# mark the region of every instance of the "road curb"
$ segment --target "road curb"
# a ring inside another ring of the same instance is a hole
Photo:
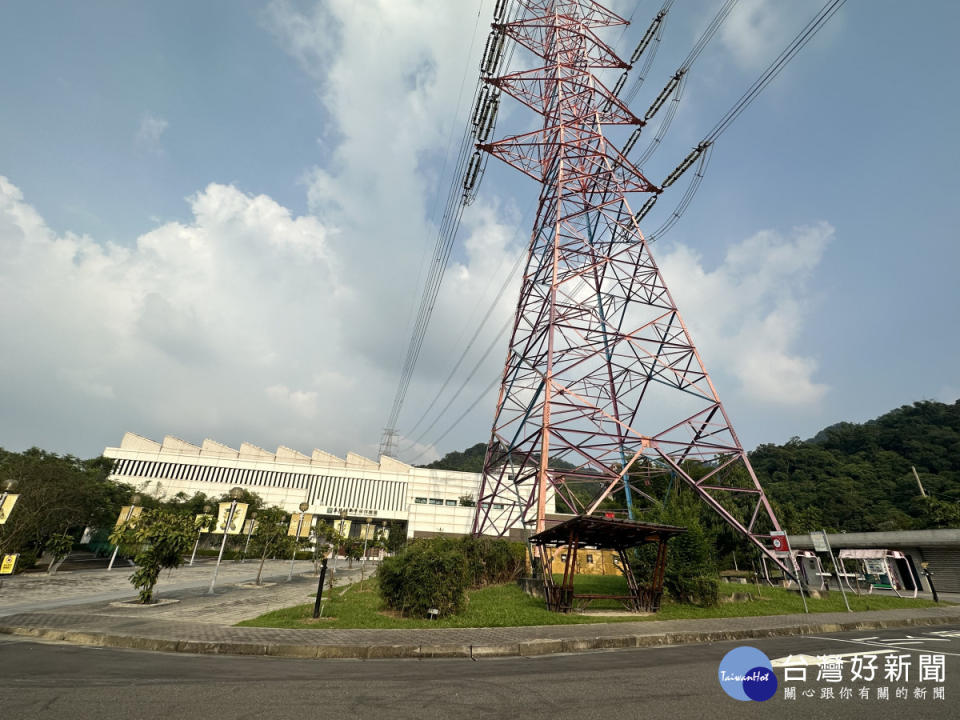
[[[179,653],[275,657],[301,659],[359,659],[366,660],[407,658],[425,659],[448,658],[532,657],[554,654],[706,643],[811,634],[932,626],[960,623],[960,613],[948,615],[836,622],[812,622],[801,625],[714,631],[671,631],[660,633],[617,635],[601,635],[591,638],[535,639],[509,643],[465,644],[461,643],[407,644],[276,644],[259,642],[186,640],[128,635],[77,630],[0,625],[0,633],[69,643],[78,645]]]

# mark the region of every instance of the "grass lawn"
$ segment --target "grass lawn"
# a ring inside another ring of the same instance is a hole
[[[761,586],[761,598],[757,598],[756,586],[721,583],[721,596],[747,592],[754,598],[750,601],[726,603],[710,608],[679,604],[665,598],[660,612],[647,616],[623,616],[609,617],[547,612],[542,600],[528,596],[514,583],[469,591],[465,609],[457,616],[434,621],[401,618],[383,608],[374,580],[366,580],[361,591],[359,583],[334,590],[332,600],[328,589],[324,591],[323,619],[311,619],[313,604],[309,603],[271,612],[237,624],[250,627],[311,628],[375,628],[498,627],[565,624],[753,616],[803,613],[802,601],[797,594],[786,590]],[[932,601],[882,596],[856,596],[847,594],[853,611],[933,606]],[[626,592],[626,581],[620,576],[577,576],[576,592],[613,594]],[[840,592],[831,592],[826,598],[819,600],[807,599],[811,612],[838,612],[846,610]],[[604,600],[605,607],[622,609],[622,605]],[[589,607],[600,609],[602,605],[597,602]]]

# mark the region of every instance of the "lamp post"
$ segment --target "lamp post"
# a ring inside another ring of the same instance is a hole
[[[365,518],[363,552],[361,560],[361,567],[365,567],[367,544],[369,532],[367,528],[369,527],[374,520],[370,517]]]
[[[193,566],[200,539],[203,532],[203,526],[202,524],[198,531],[198,535],[193,551],[189,565]],[[210,513],[211,508],[208,504],[203,507],[203,512],[205,515]]]
[[[238,501],[243,492],[240,487],[235,487],[230,490],[229,495],[231,498],[231,503],[225,525],[223,529],[223,539],[208,592],[209,595],[213,595],[218,572],[224,551],[228,532],[231,526]]]
[[[248,550],[252,534],[254,530],[257,513],[253,512],[250,516],[250,524],[244,549],[241,558],[241,562],[245,562],[245,558]]]
[[[339,551],[339,543],[335,542],[333,552],[333,565],[332,572],[336,573],[337,559]],[[343,526],[347,513],[345,510],[341,510],[339,514],[340,520],[338,535],[342,536]]]
[[[387,538],[386,540],[387,528],[388,524],[386,520],[381,521],[381,530],[380,539],[381,543],[380,552],[380,558],[381,563],[386,554],[386,546]]]
[[[309,504],[306,502],[301,502],[299,506],[300,512],[298,520],[292,556],[288,576],[288,581],[292,580],[293,569],[299,540],[304,519],[304,513],[309,508]]]
[[[138,494],[134,494],[131,498],[131,505],[129,506],[127,514],[123,521],[124,524],[128,523],[130,520],[136,507],[141,500],[141,496]],[[111,557],[107,570],[111,571],[118,553],[119,548],[119,544],[117,544]]]

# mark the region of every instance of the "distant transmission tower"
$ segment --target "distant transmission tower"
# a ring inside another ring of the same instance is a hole
[[[478,146],[541,183],[539,203],[488,448],[473,532],[502,532],[518,521],[542,531],[548,496],[553,494],[575,513],[593,514],[612,493],[622,491],[629,510],[637,493],[650,499],[639,480],[658,474],[678,478],[778,565],[787,569],[770,548],[770,532],[781,530],[626,199],[630,193],[661,193],[602,134],[604,124],[644,125],[593,73],[596,69],[628,67],[595,31],[627,22],[593,0],[519,0],[520,12],[510,21],[495,23],[493,29],[543,59],[542,66],[485,80],[490,86],[510,95],[543,116],[541,129]]]

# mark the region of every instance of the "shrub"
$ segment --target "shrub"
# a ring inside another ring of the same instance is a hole
[[[463,606],[466,589],[508,582],[516,578],[523,569],[525,549],[523,545],[498,539],[469,537],[453,538],[440,537],[412,542],[400,553],[383,561],[378,572],[380,593],[387,606],[406,616],[427,617],[427,609],[436,608],[443,617],[456,612]]]
[[[712,576],[700,576],[676,575],[672,578],[667,578],[664,583],[671,596],[679,602],[690,603],[705,607],[716,606],[719,601],[719,579]]]
[[[383,559],[378,572],[380,593],[387,605],[406,616],[428,618],[428,609],[437,608],[440,617],[456,613],[463,605],[467,583],[463,554],[452,547],[437,543],[412,543],[403,553]]]
[[[465,566],[469,586],[475,588],[514,581],[524,568],[525,556],[525,549],[522,543],[513,543],[500,539],[467,536],[459,539],[457,543],[464,556]]]

